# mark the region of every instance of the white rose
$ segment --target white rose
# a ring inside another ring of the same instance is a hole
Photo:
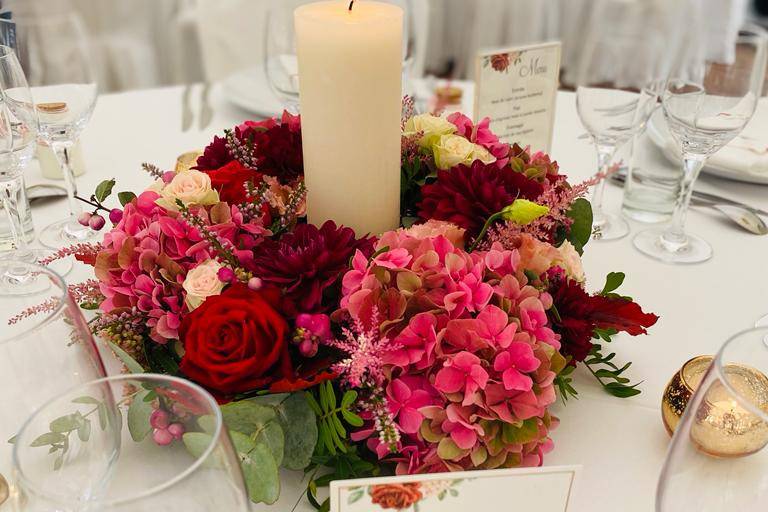
[[[183,288],[186,292],[185,302],[191,311],[200,306],[207,297],[219,295],[224,287],[224,283],[218,278],[218,271],[222,268],[221,264],[214,260],[206,260],[188,272],[182,285]]]
[[[407,122],[405,126],[404,135],[411,136],[421,132],[422,136],[419,141],[420,148],[431,149],[439,140],[441,136],[455,133],[457,129],[455,125],[444,118],[427,114],[422,114],[411,117]]]
[[[196,205],[211,205],[219,202],[219,197],[218,192],[212,189],[210,177],[205,173],[195,170],[189,170],[178,173],[174,176],[173,180],[164,187],[160,193],[161,197],[155,202],[167,210],[178,211],[177,199],[187,206]]]
[[[475,161],[479,160],[486,164],[494,163],[497,159],[487,150],[483,147],[473,143],[464,137],[459,135],[442,135],[439,140],[438,143],[434,145],[433,150],[436,166],[442,170],[447,170],[461,164],[469,166]]]
[[[562,259],[561,264],[567,275],[578,282],[585,282],[585,275],[580,255],[578,253],[575,248],[570,242],[566,240],[562,244],[558,249]]]

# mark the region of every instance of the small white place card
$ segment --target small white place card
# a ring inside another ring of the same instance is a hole
[[[490,129],[497,134],[503,142],[512,143],[517,142],[523,147],[530,146],[533,151],[549,152],[554,124],[556,95],[558,90],[561,55],[561,42],[550,42],[543,44],[484,52],[477,57],[475,79],[475,122],[487,117],[491,120]]]
[[[516,510],[535,510],[539,512],[568,512],[576,475],[581,470],[580,466],[548,467],[494,470],[373,478],[354,480],[338,480],[330,483],[330,512],[370,512],[390,510],[401,512],[465,512],[469,510],[497,511]]]

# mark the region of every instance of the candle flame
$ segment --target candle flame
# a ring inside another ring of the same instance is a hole
[[[351,11],[353,7],[354,1],[356,0],[351,0],[349,4],[348,10]]]

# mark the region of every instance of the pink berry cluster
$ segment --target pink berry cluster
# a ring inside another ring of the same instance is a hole
[[[170,444],[175,440],[181,440],[185,430],[184,425],[178,422],[172,422],[170,414],[165,410],[158,408],[153,411],[150,416],[150,424],[153,430],[152,437],[155,443],[160,446],[166,446]]]

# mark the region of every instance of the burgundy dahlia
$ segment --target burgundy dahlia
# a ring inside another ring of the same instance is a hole
[[[319,228],[310,224],[301,224],[277,241],[272,240],[264,242],[258,249],[254,261],[254,272],[264,281],[276,285],[284,289],[288,298],[296,305],[297,312],[308,313],[326,312],[339,302],[332,297],[324,301],[330,289],[347,270],[350,258],[358,248],[367,256],[373,252],[373,239],[369,238],[356,239],[354,230],[344,227],[339,227],[332,221],[328,221]]]
[[[471,167],[461,165],[447,171],[438,171],[436,182],[422,187],[422,200],[419,204],[419,217],[424,221],[432,219],[452,222],[467,230],[470,236],[477,236],[487,219],[519,198],[535,201],[543,192],[543,185],[509,168],[499,168],[494,164],[485,164],[476,160]]]
[[[198,159],[195,169],[206,172],[207,171],[219,169],[233,160],[227,147],[225,138],[221,137],[215,136],[213,141],[204,149],[204,153]]]
[[[580,283],[561,276],[556,276],[550,271],[550,291],[557,314],[550,315],[553,330],[561,335],[562,354],[571,357],[573,362],[582,362],[593,348],[592,337],[595,328],[612,329],[635,336],[646,333],[648,328],[657,322],[658,316],[651,313],[645,313],[638,304],[627,298],[617,296],[589,295]]]

